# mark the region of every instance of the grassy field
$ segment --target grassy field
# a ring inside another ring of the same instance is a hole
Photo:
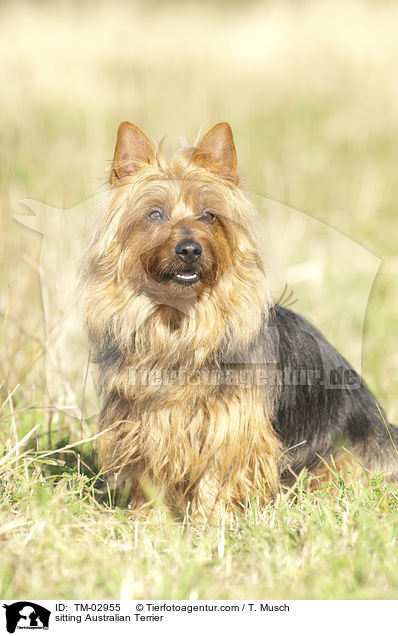
[[[391,2],[218,2],[116,2],[2,2],[0,9],[0,68],[3,86],[0,107],[0,377],[0,598],[169,598],[390,599],[398,596],[397,544],[398,528],[398,490],[377,474],[365,487],[337,477],[328,487],[310,493],[304,474],[294,494],[282,491],[276,503],[260,510],[254,500],[242,518],[214,527],[175,523],[161,514],[148,519],[136,517],[105,489],[96,472],[92,439],[96,431],[95,418],[73,418],[50,404],[45,373],[46,333],[38,267],[42,237],[15,222],[11,215],[21,213],[20,199],[33,199],[58,209],[73,208],[75,223],[66,224],[54,239],[54,249],[86,242],[78,207],[104,183],[119,121],[129,119],[158,141],[167,133],[171,149],[184,139],[190,143],[217,121],[230,121],[234,131],[241,173],[258,200],[262,215],[264,252],[284,269],[272,290],[279,295],[286,279],[297,300],[297,308],[312,318],[350,359],[354,359],[394,423],[398,421],[397,279],[398,275],[397,224],[398,100],[396,81],[398,5]]]

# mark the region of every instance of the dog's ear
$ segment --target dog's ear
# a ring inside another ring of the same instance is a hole
[[[155,152],[152,144],[142,131],[136,126],[126,121],[121,123],[118,129],[117,138],[111,174],[110,179],[111,185],[115,185],[117,181],[121,178],[132,175],[139,170],[143,163],[150,163],[154,160]]]
[[[229,124],[225,122],[220,122],[214,126],[205,134],[196,147],[195,161],[208,167],[212,167],[220,169],[232,174],[236,172],[237,160],[235,147],[231,128]]]

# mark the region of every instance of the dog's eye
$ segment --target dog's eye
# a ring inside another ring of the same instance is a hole
[[[151,210],[146,216],[147,219],[154,221],[158,221],[165,220],[165,216],[163,212],[161,210],[155,209],[153,210]]]
[[[216,220],[216,215],[209,211],[205,211],[201,216],[199,219],[199,220],[208,224],[211,224],[215,222]]]

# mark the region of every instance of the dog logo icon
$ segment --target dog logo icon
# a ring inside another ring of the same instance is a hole
[[[13,634],[17,628],[20,629],[48,629],[49,621],[51,612],[47,609],[37,604],[30,601],[20,601],[9,605],[5,604],[3,606],[6,611],[6,626],[8,633]]]

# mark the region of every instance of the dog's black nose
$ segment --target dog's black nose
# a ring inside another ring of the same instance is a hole
[[[202,252],[202,248],[200,244],[196,242],[189,240],[184,240],[177,244],[175,249],[176,253],[181,260],[187,263],[191,263],[195,261],[200,257]]]

